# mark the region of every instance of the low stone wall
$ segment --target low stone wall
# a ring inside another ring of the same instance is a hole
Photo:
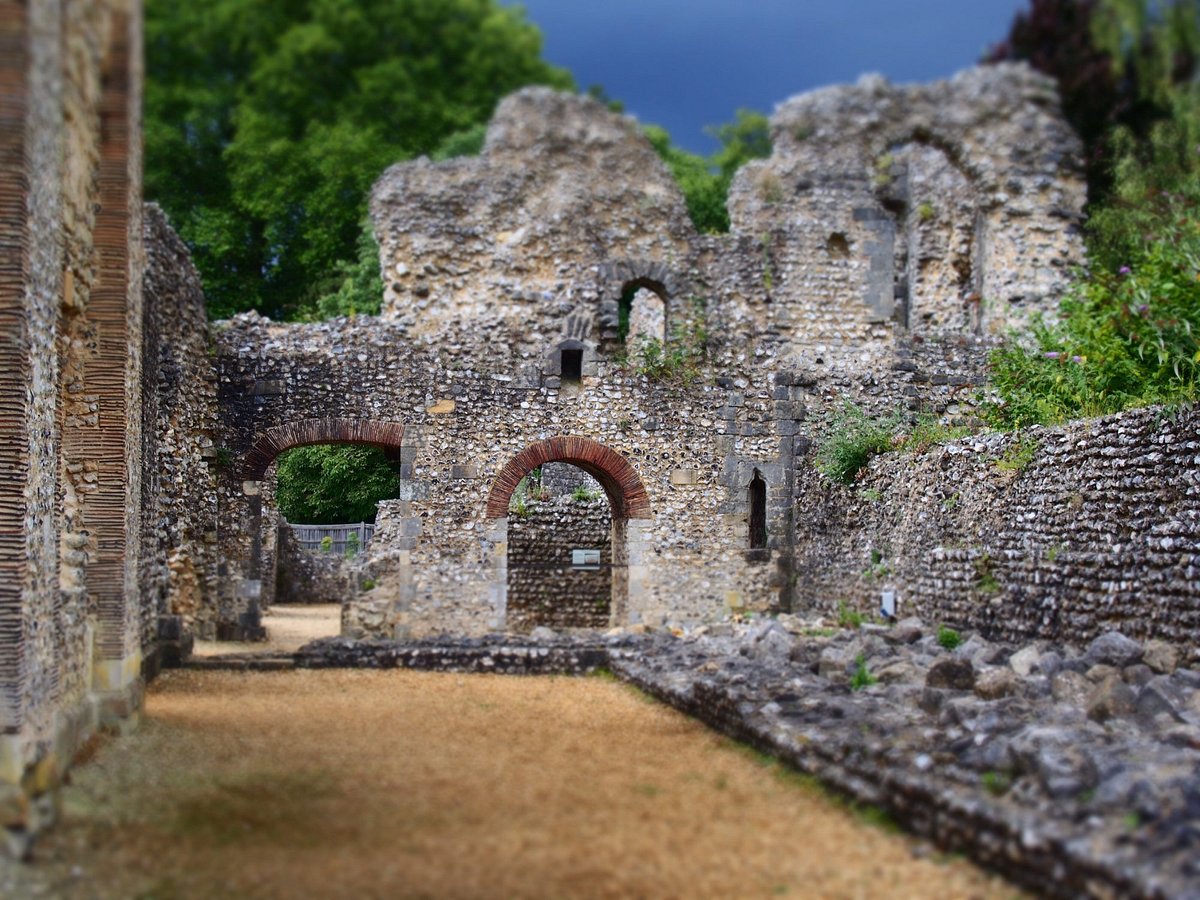
[[[1085,642],[1112,628],[1139,639],[1158,638],[1175,643],[1190,661],[1200,659],[1200,413],[1145,409],[1054,428],[1034,428],[1018,434],[981,436],[935,447],[921,455],[895,453],[874,459],[853,488],[835,484],[808,466],[797,467],[796,607],[833,610],[843,603],[869,613],[878,607],[882,590],[897,591],[901,616],[915,614],[927,620],[977,628],[988,637]]]
[[[521,633],[537,626],[599,628],[609,625],[612,593],[612,524],[608,501],[601,491],[590,500],[577,500],[568,495],[528,503],[525,515],[510,514],[508,534],[508,582],[507,629]],[[600,552],[599,566],[596,570],[577,569],[572,566],[573,549],[594,549]]]
[[[333,552],[309,551],[302,548],[291,527],[281,519],[277,528],[274,602],[290,604],[319,603],[343,603],[357,594],[356,575],[353,561]]]
[[[895,626],[840,631],[794,620],[766,623],[732,634],[730,627],[682,640],[656,638],[642,646],[609,650],[612,673],[714,728],[771,754],[853,800],[882,810],[907,829],[946,850],[962,852],[1046,898],[1193,898],[1197,871],[1192,849],[1200,802],[1195,779],[1200,672],[1174,671],[1174,657],[1161,646],[1141,645],[1115,634],[1105,635],[1084,652],[1067,647],[996,645],[973,635],[954,651],[939,646],[936,634],[914,619]],[[871,676],[855,687],[851,675],[860,667]]]
[[[298,668],[401,668],[452,672],[543,675],[558,674],[578,675],[592,673],[608,664],[608,651],[604,642],[594,638],[574,638],[565,636],[539,641],[507,635],[494,635],[483,638],[446,638],[400,643],[389,641],[355,641],[344,638],[328,638],[308,644],[295,654],[295,663]]]

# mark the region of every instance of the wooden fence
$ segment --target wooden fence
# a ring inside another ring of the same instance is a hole
[[[360,552],[367,547],[376,528],[373,523],[314,525],[288,523],[301,547],[306,550],[344,555],[351,546]],[[328,537],[328,544],[324,543]]]

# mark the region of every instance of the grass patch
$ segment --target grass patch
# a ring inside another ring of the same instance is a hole
[[[1035,457],[1040,445],[1039,441],[1035,438],[1024,437],[1015,441],[1007,448],[1002,456],[996,460],[994,464],[998,470],[1011,473],[1019,473],[1029,466]]]

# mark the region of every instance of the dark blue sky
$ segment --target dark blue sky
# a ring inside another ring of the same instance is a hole
[[[716,143],[703,132],[704,126],[729,121],[739,106],[770,112],[777,103],[798,92],[828,84],[855,80],[861,72],[878,71],[894,82],[923,81],[947,76],[976,62],[989,45],[1003,38],[1016,11],[1029,6],[1024,0],[704,0],[522,0],[529,18],[544,31],[546,59],[570,69],[582,88],[597,82],[643,122],[664,125],[677,143],[698,152],[711,152]]]

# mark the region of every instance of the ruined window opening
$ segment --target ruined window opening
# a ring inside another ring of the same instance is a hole
[[[648,339],[664,343],[666,331],[666,291],[660,284],[643,279],[637,279],[624,286],[618,304],[618,337],[622,344]]]
[[[754,476],[749,485],[749,546],[751,550],[767,549],[766,509],[766,484],[758,469],[754,469]]]
[[[562,349],[561,354],[561,381],[572,383],[580,383],[582,376],[583,349]]]
[[[826,249],[829,254],[836,258],[848,258],[850,255],[849,243],[844,233],[839,232],[835,232],[830,234],[826,242]]]

